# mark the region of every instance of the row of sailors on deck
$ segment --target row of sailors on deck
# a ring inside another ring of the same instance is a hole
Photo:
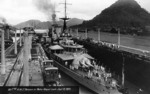
[[[105,78],[105,81],[107,81],[107,78],[112,77],[112,74],[110,73],[101,72],[97,70],[94,70],[90,71],[89,69],[88,74],[89,79],[90,78],[95,77],[101,78]]]
[[[87,76],[88,78],[93,78],[99,80],[101,84],[101,81],[104,81],[105,83],[109,83],[111,87],[112,86],[112,87],[116,87],[117,86],[117,83],[116,80],[113,80],[111,77],[112,77],[112,74],[111,73],[107,73],[105,72],[105,68],[101,66],[100,66],[101,69],[100,69],[101,71],[98,71],[98,70],[93,70],[91,71],[91,70],[88,70],[87,75],[86,74],[84,76]],[[72,70],[76,69],[74,67],[70,65],[70,68]],[[109,79],[109,78],[111,78]],[[111,79],[111,80],[110,79]]]
[[[121,46],[116,44],[104,42],[100,41],[98,41],[99,45],[100,43],[101,45],[109,47],[115,49],[115,48],[119,48]],[[150,56],[150,51],[142,50],[141,51],[145,57],[148,56]],[[96,43],[97,43],[97,42],[93,42]]]
[[[116,80],[112,79],[111,77],[112,77],[111,73],[105,73],[99,74],[101,73],[95,73],[94,75],[94,72],[89,70],[88,73],[88,78],[92,78],[97,79],[98,82],[99,80],[101,84],[102,83],[106,85],[106,84],[112,87],[116,87],[117,85],[117,84]],[[97,76],[97,77],[94,76],[98,75]],[[94,77],[95,77],[96,78],[94,78]],[[109,79],[108,80],[108,78],[109,78]]]
[[[91,62],[91,61],[85,58],[84,60],[83,57],[80,61],[76,61],[72,63],[69,67],[71,68],[69,69],[75,70],[73,69],[78,69],[79,66],[83,68],[86,68],[93,67],[91,68],[97,71],[99,71],[100,69],[100,71],[105,73],[105,67],[101,66],[99,66],[95,63],[94,59],[92,63]],[[68,62],[66,60],[65,65],[68,66]]]
[[[111,43],[110,43],[99,41],[98,43],[105,46],[112,48],[119,48],[120,45],[115,44]]]
[[[119,45],[115,44],[102,41],[100,41],[92,40],[93,43],[97,44],[97,43],[102,45],[105,46],[112,48],[119,48]]]
[[[112,76],[112,74],[110,73],[106,73],[105,68],[103,66],[99,66],[95,64],[96,65],[94,65],[92,70],[91,71],[89,67],[87,74],[87,76],[85,73],[85,77],[86,76],[89,78],[93,78],[93,76],[95,80],[96,79],[102,81],[103,78],[103,81],[109,83],[112,87],[116,87],[117,84],[116,81],[111,78]],[[72,70],[78,69],[78,66],[75,66],[71,65],[68,67]],[[65,65],[69,64],[67,63],[69,62],[65,62]],[[85,68],[87,67],[83,67],[81,66],[79,67]]]
[[[60,44],[69,45],[75,45],[77,44],[73,42],[75,41],[71,40],[65,39],[67,40],[63,40],[59,41]]]

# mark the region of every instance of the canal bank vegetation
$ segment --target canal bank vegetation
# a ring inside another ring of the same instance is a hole
[[[117,29],[120,28],[120,33],[124,34],[137,35],[150,35],[150,13],[144,9],[134,0],[119,0],[117,1],[109,7],[105,9],[99,14],[92,19],[87,21],[84,21],[82,24],[78,25],[72,27],[75,28],[82,28],[82,29],[86,28],[94,30],[100,28],[102,29],[100,30],[104,32],[117,33]]]

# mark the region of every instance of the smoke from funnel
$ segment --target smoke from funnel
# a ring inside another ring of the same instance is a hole
[[[4,17],[0,16],[0,24],[6,24],[6,19]]]
[[[54,12],[55,14],[55,4],[50,1],[52,0],[34,0],[34,3],[37,8],[45,14],[48,18],[49,21],[51,18],[51,16]]]

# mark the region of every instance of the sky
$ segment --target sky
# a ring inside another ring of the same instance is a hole
[[[42,21],[46,21],[51,20],[50,14],[48,14],[44,13],[41,9],[38,8],[35,2],[41,1],[43,0],[0,0],[0,18],[5,18],[8,24],[15,25],[21,22],[28,21],[26,20],[36,19]],[[101,13],[101,11],[108,7],[112,4],[116,2],[118,0],[68,0],[66,1],[72,5],[70,5],[67,6],[67,16],[71,18],[78,18],[86,20],[90,20],[91,19],[100,13]],[[56,11],[57,19],[63,17],[64,17],[64,5],[59,3],[63,3],[65,1],[63,0],[50,0],[52,1],[49,3],[55,4],[55,8],[57,12]],[[150,12],[150,0],[136,0],[141,6],[141,7],[145,9],[149,12]]]

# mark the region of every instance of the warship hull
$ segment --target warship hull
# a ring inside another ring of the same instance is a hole
[[[79,74],[72,70],[71,70],[63,65],[61,64],[62,63],[57,61],[53,58],[52,58],[54,56],[52,54],[49,56],[52,56],[51,58],[52,59],[53,59],[55,63],[54,63],[59,69],[72,78],[80,84],[84,86],[94,92],[96,93],[94,94],[122,94],[118,91],[113,89],[109,89],[105,86],[97,82],[92,81],[92,79],[88,78],[87,78],[84,76]]]

